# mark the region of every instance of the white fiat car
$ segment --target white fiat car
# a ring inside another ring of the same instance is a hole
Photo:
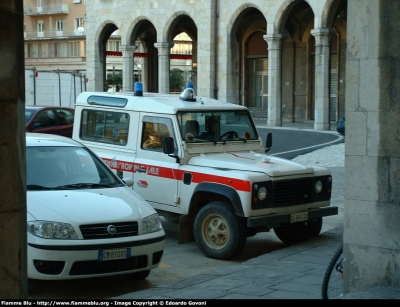
[[[102,160],[80,143],[69,138],[48,134],[26,133],[27,193],[28,279],[55,280],[120,275],[124,274],[136,279],[145,279],[151,271],[160,264],[165,244],[165,233],[157,213],[148,203],[128,186],[133,184],[132,178],[125,181],[117,177]]]

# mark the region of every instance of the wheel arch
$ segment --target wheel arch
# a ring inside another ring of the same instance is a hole
[[[202,182],[196,186],[191,199],[189,210],[187,215],[182,215],[179,222],[178,241],[179,244],[187,243],[195,241],[193,227],[195,218],[200,209],[207,204],[213,201],[224,201],[230,203],[233,207],[236,214],[241,217],[244,217],[244,213],[241,200],[236,190],[231,187],[217,183],[207,182]]]
[[[198,203],[203,205],[211,201],[220,200],[224,200],[232,204],[236,214],[241,217],[245,217],[243,209],[241,200],[237,191],[231,187],[222,184],[210,182],[202,182],[196,186],[190,204],[196,207]],[[206,201],[202,200],[206,197]]]

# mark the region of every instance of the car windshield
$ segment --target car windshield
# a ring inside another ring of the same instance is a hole
[[[58,189],[88,189],[120,186],[123,184],[101,160],[86,149],[81,147],[27,147],[26,152],[27,176],[27,190]]]
[[[253,121],[249,112],[245,110],[235,110],[213,111],[194,112],[179,112],[177,115],[182,137],[186,142],[196,143],[213,142],[240,141],[246,142],[249,140],[258,140],[258,134]]]
[[[25,124],[27,124],[27,123],[31,118],[35,112],[34,110],[26,109],[25,110]]]

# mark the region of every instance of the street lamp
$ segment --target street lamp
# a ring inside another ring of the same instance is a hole
[[[140,63],[136,65],[138,69],[139,77],[139,82],[141,82],[141,69],[142,65]]]

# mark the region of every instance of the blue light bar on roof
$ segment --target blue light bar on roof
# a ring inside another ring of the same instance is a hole
[[[134,96],[143,96],[143,84],[140,82],[135,82],[134,87]]]

